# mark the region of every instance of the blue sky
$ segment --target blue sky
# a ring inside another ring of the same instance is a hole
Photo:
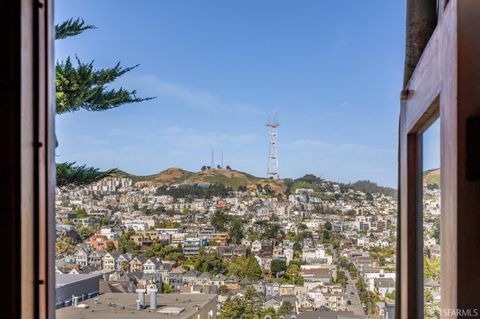
[[[215,149],[217,160],[224,152],[224,162],[233,168],[262,176],[266,175],[268,147],[267,115],[275,106],[279,111],[279,157],[281,177],[298,177],[310,173],[343,182],[367,179],[389,186],[396,186],[396,161],[399,94],[402,86],[404,51],[404,1],[369,0],[303,1],[264,0],[224,1],[220,0],[138,1],[78,1],[57,0],[55,12],[57,22],[70,17],[81,17],[98,28],[76,37],[56,42],[56,60],[75,54],[83,61],[94,60],[97,67],[109,67],[120,61],[126,66],[142,64],[116,83],[136,91],[142,96],[157,96],[153,101],[128,105],[104,112],[79,112],[57,116],[56,129],[60,145],[57,149],[57,161],[74,161],[103,169],[115,167],[137,174],[151,174],[173,166],[196,170],[210,162],[211,148]]]

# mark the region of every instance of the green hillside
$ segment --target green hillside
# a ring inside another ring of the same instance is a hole
[[[207,169],[197,172],[191,172],[178,168],[170,168],[168,169],[156,174],[144,176],[138,176],[121,171],[117,171],[116,175],[130,178],[135,182],[145,182],[151,184],[152,186],[171,185],[187,185],[210,184],[219,184],[236,189],[240,187],[255,188],[259,185],[269,185],[270,189],[277,193],[283,193],[286,188],[282,180],[272,180],[256,177],[250,174],[234,170],[220,169]]]
[[[440,188],[441,182],[441,178],[440,169],[438,168],[439,169],[434,169],[428,170],[424,172],[424,185],[434,185],[439,188]]]
[[[293,193],[299,188],[309,188],[314,189],[316,195],[327,192],[332,192],[334,183],[340,185],[343,192],[352,189],[368,193],[381,193],[392,197],[396,197],[396,190],[391,188],[379,186],[373,182],[367,181],[360,181],[350,184],[335,183],[309,174],[297,179],[282,179],[276,180],[257,177],[247,173],[229,169],[207,169],[197,172],[192,172],[177,168],[170,168],[156,174],[142,176],[138,176],[121,171],[117,171],[116,175],[130,178],[135,182],[144,182],[153,186],[188,185],[222,185],[230,188],[236,190],[240,188],[245,188],[253,190],[259,187],[268,188],[275,193],[287,195]],[[426,172],[428,178],[428,182],[433,183],[429,180],[439,181],[439,173],[432,171]]]

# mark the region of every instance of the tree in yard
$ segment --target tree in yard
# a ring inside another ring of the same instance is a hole
[[[83,242],[85,240],[94,234],[95,232],[95,231],[92,227],[86,226],[85,226],[77,229],[77,233],[80,237]]]
[[[86,211],[85,208],[77,208],[75,211],[76,217],[79,218],[83,218],[88,216]]]
[[[56,241],[56,254],[59,255],[64,254],[69,255],[74,253],[75,249],[75,240],[71,238],[67,237],[65,238],[57,238]]]
[[[215,252],[205,254],[199,254],[194,264],[194,268],[202,272],[208,272],[212,274],[223,274],[226,272],[227,268],[223,258],[221,255]]]
[[[300,265],[292,260],[288,266],[285,275],[289,283],[302,286],[304,284],[304,280],[300,272]]]
[[[244,235],[242,221],[237,217],[231,219],[229,231],[229,236],[233,243],[236,244],[240,244],[242,239],[244,238]]]
[[[441,266],[439,257],[435,257],[431,259],[427,258],[429,257],[424,256],[424,275],[425,279],[430,279],[437,280],[437,282],[440,278],[440,270]]]
[[[255,257],[251,256],[249,256],[247,262],[247,266],[245,270],[245,277],[254,280],[259,280],[263,278],[263,272],[261,267],[258,263]]]
[[[163,282],[162,285],[162,293],[167,294],[171,293],[175,291],[175,289],[168,284],[169,283]]]
[[[278,315],[283,316],[291,314],[293,314],[295,310],[294,307],[291,302],[287,300],[283,302],[278,310]]]
[[[332,231],[332,225],[330,221],[327,221],[325,224],[325,230]]]
[[[242,279],[245,278],[245,273],[247,269],[247,265],[248,261],[245,258],[241,257],[234,257],[229,260],[227,267],[227,276],[233,276],[233,275],[237,276]]]
[[[254,290],[248,288],[244,297],[238,297],[228,298],[224,303],[221,312],[217,318],[220,319],[259,319],[262,313],[261,304],[261,300]]]
[[[162,246],[155,240],[154,239],[150,247],[146,250],[145,251],[145,255],[148,257],[159,257],[162,249]]]
[[[287,269],[286,261],[285,260],[277,259],[273,259],[271,262],[270,267],[272,275],[272,276],[276,276],[286,271]]]
[[[275,222],[276,223],[268,223],[265,228],[263,233],[262,236],[264,239],[270,239],[274,241],[274,246],[277,240],[282,240],[285,234],[284,233],[283,229],[280,224]]]
[[[301,243],[297,242],[296,241],[293,245],[293,250],[296,255],[297,251],[301,256],[302,251],[302,247]]]
[[[137,255],[138,253],[138,248],[135,242],[129,238],[135,233],[133,231],[129,231],[127,232],[122,234],[119,239],[119,249],[121,253],[129,253],[133,255]]]
[[[225,231],[227,227],[230,217],[222,210],[216,210],[213,215],[211,221],[211,225],[215,227],[218,231]]]
[[[140,102],[152,99],[137,97],[135,90],[130,91],[121,87],[117,89],[109,87],[115,80],[138,66],[124,67],[118,62],[115,66],[109,68],[97,69],[93,66],[93,61],[85,63],[76,57],[74,63],[69,56],[65,61],[56,61],[56,111],[58,115],[83,109],[89,111],[105,111],[126,104]],[[95,168],[82,165],[77,165],[73,162],[57,163],[57,187],[66,188],[88,185],[112,174],[116,170],[101,171]],[[57,40],[65,39],[82,33],[87,30],[95,29],[94,25],[88,25],[80,18],[67,20],[55,26]]]

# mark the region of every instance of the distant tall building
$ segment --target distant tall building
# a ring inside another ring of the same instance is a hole
[[[267,178],[279,179],[278,146],[277,140],[278,136],[278,128],[280,125],[278,122],[278,112],[275,110],[269,117],[268,123],[266,125],[269,130],[270,142],[268,159]]]

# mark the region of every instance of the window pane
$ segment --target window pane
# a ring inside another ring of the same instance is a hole
[[[441,294],[440,287],[441,280],[440,265],[440,220],[441,212],[440,205],[441,191],[440,168],[440,122],[438,119],[423,133],[423,245],[424,279],[424,318],[440,318],[440,298]]]

